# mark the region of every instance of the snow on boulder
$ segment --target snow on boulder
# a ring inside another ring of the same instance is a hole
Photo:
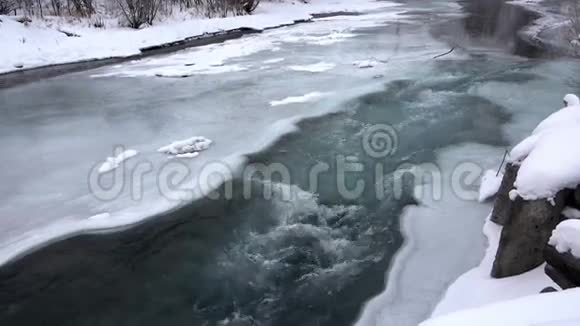
[[[564,126],[573,125],[580,125],[580,105],[575,105],[571,106],[568,106],[557,111],[553,113],[541,122],[534,130],[532,134],[537,134],[544,131],[548,130],[552,128],[559,128]]]
[[[183,158],[190,157],[194,157],[198,155],[200,151],[207,150],[213,142],[211,140],[202,136],[195,136],[184,140],[175,141],[170,144],[165,146],[158,149],[158,152],[160,152],[172,155]]]
[[[580,98],[574,94],[566,94],[563,100],[566,107],[571,106],[580,106]]]
[[[487,170],[482,177],[480,186],[479,190],[479,194],[478,201],[480,202],[484,202],[489,199],[496,195],[501,185],[503,177],[503,173],[496,173],[496,171],[491,170]]]
[[[580,220],[576,219],[568,219],[570,220],[565,220],[559,224],[553,232],[548,244],[556,248],[559,253],[563,253],[570,252],[574,256],[580,258]]]
[[[529,137],[517,146],[512,152],[520,147],[525,147],[525,150],[518,154],[525,157],[521,163],[514,185],[519,196],[526,200],[532,200],[546,198],[552,198],[561,190],[568,188],[576,188],[580,183],[580,146],[576,146],[574,142],[580,138],[580,124],[570,124],[557,128],[553,128]],[[521,146],[524,142],[526,146]]]
[[[125,151],[124,151],[116,156],[117,157],[108,157],[105,162],[102,163],[99,169],[99,173],[105,173],[113,170],[119,167],[121,163],[128,159],[137,155],[139,153],[135,150],[130,149]]]
[[[295,103],[302,103],[311,102],[321,98],[328,95],[329,93],[316,92],[312,92],[301,96],[292,96],[279,100],[271,101],[270,104],[272,107],[290,104]]]

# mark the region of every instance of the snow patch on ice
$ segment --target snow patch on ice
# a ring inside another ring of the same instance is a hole
[[[486,170],[483,175],[481,181],[481,185],[480,185],[478,201],[480,202],[484,202],[495,195],[498,191],[500,187],[503,177],[502,173],[497,174],[496,171],[490,170]]]
[[[188,153],[178,154],[174,156],[177,158],[194,158],[198,156],[199,154],[199,152],[193,152],[192,153]]]
[[[135,150],[129,149],[118,154],[117,156],[113,157],[108,157],[105,162],[103,162],[99,168],[99,173],[105,173],[113,170],[119,167],[121,163],[128,159],[137,155],[139,153]]]
[[[305,43],[313,45],[329,45],[344,41],[349,38],[355,37],[357,34],[346,32],[339,32],[335,31],[328,34],[318,35],[295,35],[287,37],[283,39],[284,42],[293,43]]]
[[[314,72],[322,72],[327,71],[332,69],[337,65],[333,63],[320,62],[318,63],[307,65],[297,65],[289,66],[290,71],[291,70],[297,71]]]
[[[571,219],[560,222],[556,228],[553,232],[551,237],[549,241],[549,244],[555,247],[558,252],[563,253],[569,252],[576,257],[580,257],[580,220],[576,219]]]
[[[162,147],[157,150],[160,152],[177,156],[182,155],[178,157],[194,157],[198,155],[200,151],[207,150],[213,142],[209,139],[202,136],[196,136],[183,140],[175,141],[168,145]]]
[[[293,96],[287,97],[281,100],[275,100],[270,102],[270,105],[273,107],[290,104],[297,103],[302,103],[311,102],[319,99],[326,96],[330,95],[332,93],[325,92],[327,93],[321,92],[312,92],[301,96]]]
[[[272,64],[281,62],[285,60],[285,58],[281,57],[279,58],[274,58],[263,61],[264,64]]]
[[[101,213],[89,217],[88,219],[91,220],[107,219],[111,217],[110,213]]]
[[[361,60],[353,62],[353,65],[357,67],[362,69],[375,67],[376,66],[380,64],[378,61],[370,59],[371,60]]]

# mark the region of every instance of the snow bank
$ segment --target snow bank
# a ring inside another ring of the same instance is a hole
[[[281,100],[276,100],[269,102],[272,107],[290,104],[297,103],[302,103],[311,102],[321,98],[329,95],[331,93],[316,92],[312,92],[301,96],[293,96],[287,97]]]
[[[566,220],[560,223],[553,232],[551,237],[549,241],[549,244],[555,247],[558,252],[563,253],[570,251],[571,254],[576,257],[580,257],[580,220],[576,219],[569,219],[571,220]]]
[[[483,175],[481,181],[481,185],[480,185],[478,201],[480,202],[484,202],[495,195],[498,191],[500,187],[503,177],[502,173],[497,174],[496,171],[490,170],[486,170]]]
[[[488,246],[486,253],[479,266],[467,272],[457,279],[448,289],[445,295],[436,307],[431,316],[436,317],[455,312],[460,310],[469,309],[501,301],[510,300],[524,296],[536,294],[546,287],[551,286],[558,288],[552,280],[544,273],[543,266],[538,267],[526,273],[512,277],[497,279],[491,277],[490,274],[497,250],[499,242],[502,227],[490,221],[488,217],[484,226],[483,231],[488,240]],[[502,323],[497,324],[487,324],[490,325],[505,325]],[[424,325],[431,325],[429,322]]]
[[[175,141],[170,144],[165,146],[158,149],[158,152],[160,152],[184,158],[197,156],[199,152],[208,149],[212,143],[211,140],[202,136],[196,136],[183,140]]]
[[[580,309],[578,309],[578,302],[580,302],[580,289],[576,288],[560,292],[538,294],[529,296],[506,302],[493,304],[476,309],[467,310],[433,319],[422,323],[420,326],[486,326],[495,325],[524,326],[563,326],[580,325]]]
[[[192,37],[210,33],[231,30],[244,27],[260,30],[267,28],[293,23],[297,20],[311,20],[311,13],[342,11],[362,11],[395,6],[388,2],[332,0],[313,0],[306,4],[299,2],[262,2],[253,15],[210,19],[190,19],[183,21],[167,21],[151,27],[139,30],[124,28],[99,29],[86,27],[86,24],[71,25],[63,20],[50,22],[35,19],[27,26],[16,21],[10,16],[0,16],[0,43],[2,47],[0,54],[0,73],[17,70],[16,66],[26,68],[88,60],[135,55],[140,53],[140,49],[157,45],[179,41]],[[319,44],[326,44],[338,41],[349,35],[333,35],[307,40]],[[81,37],[68,37],[57,29],[63,29],[79,35]]]
[[[139,153],[135,150],[130,149],[125,151],[124,151],[116,156],[117,157],[108,157],[104,163],[99,167],[99,173],[105,173],[113,170],[119,167],[121,163],[128,159],[137,155]]]
[[[287,67],[291,70],[297,71],[314,72],[322,72],[327,71],[332,69],[337,65],[333,63],[319,62],[318,63],[307,65],[295,65]]]

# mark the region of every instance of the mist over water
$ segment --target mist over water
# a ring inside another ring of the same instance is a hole
[[[284,136],[267,149],[249,156],[248,163],[280,163],[289,169],[291,181],[287,184],[276,178],[269,181],[254,175],[249,181],[238,176],[232,183],[232,199],[202,199],[157,217],[142,225],[119,233],[78,236],[49,246],[0,269],[0,324],[5,325],[229,325],[291,326],[298,325],[352,325],[360,316],[364,303],[381,292],[391,281],[385,275],[402,243],[399,218],[408,204],[431,214],[430,208],[448,207],[446,199],[430,202],[413,196],[419,181],[405,177],[401,196],[395,196],[394,185],[397,169],[403,164],[438,163],[446,176],[453,166],[441,161],[442,154],[451,161],[469,161],[491,169],[496,163],[490,153],[500,152],[514,142],[514,134],[506,131],[506,126],[518,125],[525,101],[509,97],[509,91],[522,95],[524,85],[540,90],[554,83],[545,76],[570,64],[564,62],[549,66],[480,48],[432,61],[433,52],[423,16],[418,16],[417,21],[397,27],[404,41],[398,52],[389,53],[394,63],[379,70],[384,80],[368,74],[367,79],[379,84],[376,90],[341,101],[326,115],[299,122],[297,132]],[[364,149],[363,140],[368,129],[381,124],[392,126],[398,137],[396,149],[389,155],[374,158]],[[402,289],[399,299],[424,305],[416,309],[399,311],[407,322],[421,320],[429,313],[423,307],[435,304],[441,292],[435,289],[427,296],[410,286]],[[337,177],[340,157],[349,157],[362,165],[363,170],[346,175],[346,184],[351,188],[360,180],[367,186],[359,197],[345,198],[339,190]],[[353,47],[385,42],[389,50],[394,25],[363,29]],[[465,248],[471,257],[449,257],[455,262],[439,261],[440,265],[457,265],[454,274],[476,262],[479,248]],[[490,26],[490,20],[483,19],[478,27],[486,35],[503,35],[504,26]],[[454,225],[470,236],[479,230],[475,217]],[[312,167],[322,163],[329,169],[319,175],[318,186],[313,191],[309,173]],[[376,326],[382,320],[395,320],[397,316],[377,317],[390,311],[367,311]],[[430,230],[435,237],[444,237],[447,227],[443,219]],[[471,214],[470,202],[459,200],[462,211],[447,212],[454,215]],[[546,93],[530,93],[528,97],[542,103],[552,103]],[[244,196],[243,186],[250,184],[253,196]],[[429,278],[410,281],[430,287]],[[235,82],[231,89],[223,92],[241,94]],[[376,197],[377,184],[384,190],[385,197]],[[265,189],[271,189],[271,198],[265,198]],[[379,176],[375,169],[379,164],[382,168]],[[538,117],[546,110],[536,109]],[[457,23],[454,18],[441,21]],[[503,15],[494,11],[494,18]],[[427,263],[420,270],[429,270]]]

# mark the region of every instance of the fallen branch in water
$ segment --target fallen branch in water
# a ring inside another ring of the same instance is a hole
[[[455,47],[452,47],[448,52],[438,55],[434,57],[433,58],[433,59],[437,59],[438,58],[449,54],[455,50]]]

